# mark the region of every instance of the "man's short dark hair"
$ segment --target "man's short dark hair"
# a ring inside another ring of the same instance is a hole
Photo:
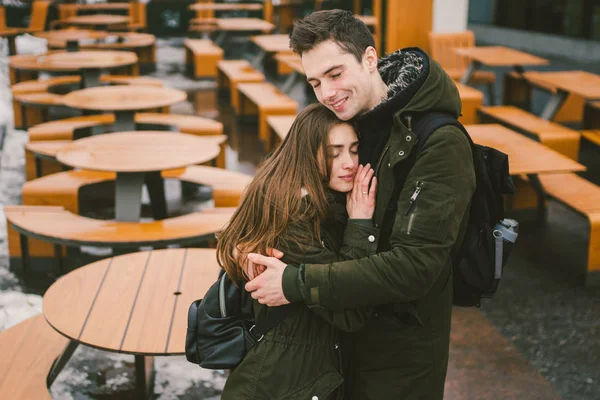
[[[328,40],[332,40],[338,44],[344,51],[355,56],[360,63],[365,51],[369,46],[375,47],[375,43],[371,33],[365,24],[354,16],[351,12],[337,9],[315,12],[295,22],[292,32],[290,34],[290,48],[296,53],[301,56],[303,53],[312,49],[321,43]]]

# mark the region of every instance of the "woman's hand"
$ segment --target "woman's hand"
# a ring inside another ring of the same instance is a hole
[[[359,165],[358,169],[355,176],[353,189],[347,195],[347,210],[350,219],[370,219],[374,215],[376,187],[377,186],[376,177],[373,177],[375,171],[370,167],[370,163],[365,166]],[[370,189],[369,186],[370,181],[371,182]]]

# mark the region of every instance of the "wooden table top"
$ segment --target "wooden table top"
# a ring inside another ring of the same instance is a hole
[[[96,14],[94,15],[84,15],[71,17],[66,19],[65,22],[72,25],[113,25],[126,24],[130,22],[130,16],[125,16],[106,14]]]
[[[110,3],[88,4],[82,4],[76,5],[77,10],[85,10],[83,11],[92,10],[130,10],[130,3],[126,2],[122,3]]]
[[[70,92],[63,97],[64,105],[78,109],[97,111],[136,111],[169,106],[187,100],[187,94],[181,90],[171,88],[137,85],[118,85],[114,86],[106,86],[89,88]]]
[[[290,40],[289,35],[285,34],[275,34],[271,35],[259,35],[251,37],[251,41],[253,42],[260,48],[266,52],[271,53],[275,53],[286,52],[291,53],[292,51],[290,48]]]
[[[475,143],[494,148],[505,153],[509,156],[510,171],[511,175],[532,174],[556,173],[582,171],[587,170],[585,166],[541,144],[507,128],[497,124],[479,124],[477,125],[467,125],[466,128]]]
[[[374,26],[378,24],[378,20],[377,17],[369,15],[355,15],[356,18],[362,21],[365,25],[370,26]]]
[[[488,46],[465,48],[457,48],[453,50],[457,53],[488,66],[497,67],[501,67],[537,65],[545,65],[549,63],[549,61],[545,59],[517,50],[511,48],[500,46]]]
[[[265,20],[257,18],[217,18],[216,23],[218,30],[227,31],[262,31],[267,32],[272,31],[275,27],[273,24]]]
[[[291,68],[295,71],[302,75],[305,75],[301,59],[297,54],[279,53],[274,56],[276,60],[285,64]]]
[[[158,250],[128,254],[99,261],[77,269],[60,278],[45,293],[43,299],[43,314],[50,325],[64,336],[93,347],[121,353],[153,355],[176,355],[185,353],[185,338],[187,327],[187,311],[192,302],[202,297],[217,279],[220,270],[214,249],[189,249]]]
[[[37,32],[34,33],[34,36],[42,38],[49,40],[62,40],[66,42],[68,40],[91,39],[101,39],[106,37],[110,35],[110,33],[105,31],[92,30],[84,29],[59,29],[61,30],[56,30]]]
[[[468,98],[473,99],[475,98],[483,100],[484,96],[483,92],[480,91],[474,88],[467,85],[462,84],[458,82],[454,82],[459,92],[460,98],[464,99]]]
[[[297,116],[289,116],[267,116],[267,123],[273,130],[280,139],[280,140],[284,140],[288,133],[293,123]]]
[[[254,11],[263,10],[263,4],[249,3],[197,3],[189,6],[190,9],[194,11],[231,11],[235,10]]]
[[[19,31],[18,29],[10,28],[2,28],[4,29],[0,29],[0,37],[10,37],[19,35]]]
[[[66,47],[68,41],[79,41],[79,49],[128,49],[140,47],[146,47],[155,44],[156,39],[154,35],[146,33],[127,32],[111,33],[103,31],[85,30],[76,30],[66,30],[42,32],[35,35],[47,40],[49,48],[62,48]]]
[[[56,51],[50,52],[44,55],[18,55],[9,57],[9,65],[13,68],[18,69],[38,71],[77,71],[85,69],[103,69],[120,67],[135,64],[138,60],[137,56],[134,52],[122,51],[100,50],[98,51],[84,51],[74,52]]]
[[[527,79],[533,82],[538,82],[547,84],[562,90],[582,97],[589,100],[593,100],[600,99],[600,75],[595,74],[583,71],[569,71],[543,72],[531,71],[524,74]]]
[[[191,165],[204,163],[213,159],[220,153],[220,147],[214,139],[183,133],[163,131],[133,131],[104,134],[80,139],[72,142],[60,148],[56,154],[57,160],[66,165],[87,170],[111,172],[129,172],[138,173],[183,168]]]

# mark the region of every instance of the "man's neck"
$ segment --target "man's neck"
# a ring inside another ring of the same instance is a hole
[[[388,89],[387,85],[384,83],[379,74],[376,74],[376,77],[374,77],[374,89],[372,95],[371,101],[369,105],[369,110],[373,109],[387,99]]]

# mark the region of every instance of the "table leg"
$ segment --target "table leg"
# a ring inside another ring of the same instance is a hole
[[[135,131],[135,113],[132,111],[116,111],[115,114],[115,121],[112,128],[112,132]]]
[[[144,174],[140,173],[117,172],[116,181],[115,217],[117,221],[139,222],[141,213],[141,193],[144,180]]]
[[[146,173],[145,180],[149,195],[153,214],[155,220],[161,220],[167,218],[167,207],[165,193],[164,182],[160,171]]]
[[[214,43],[218,46],[222,46],[222,45],[225,40],[227,33],[226,31],[220,31],[214,41]]]
[[[526,174],[532,187],[536,193],[538,198],[538,208],[537,213],[538,221],[544,221],[546,213],[545,201],[547,197],[547,194],[537,174]]]
[[[265,50],[260,49],[259,52],[252,61],[251,63],[253,67],[258,68],[262,65],[263,61],[267,54]]]
[[[568,96],[568,92],[557,89],[556,93],[552,94],[550,99],[547,103],[542,112],[541,118],[549,121],[553,119],[560,109],[563,104],[566,100]]]
[[[30,271],[30,265],[29,246],[28,237],[21,233],[19,234],[20,244],[21,257],[23,276],[23,280],[26,288],[29,284],[28,275]]]
[[[282,92],[289,94],[289,93],[297,83],[299,79],[300,75],[297,71],[295,71],[287,78],[282,87]]]
[[[81,72],[81,84],[83,89],[87,88],[96,87],[101,85],[100,79],[101,71],[98,69],[83,69]]]
[[[16,41],[16,37],[15,36],[7,37],[9,50],[9,55],[16,55],[17,53]]]
[[[72,340],[67,344],[65,349],[61,355],[56,359],[47,377],[47,385],[49,389],[59,374],[72,356],[79,344],[79,342]]]
[[[154,357],[147,357],[140,355],[135,355],[135,363],[136,385],[140,399],[146,399],[151,398],[153,393],[154,379]]]
[[[79,51],[79,44],[78,40],[68,40],[66,43],[66,48],[67,52],[75,52]]]
[[[461,85],[462,84],[467,85],[471,78],[473,74],[481,65],[478,61],[476,61],[472,60],[467,69],[464,73],[460,80]]]
[[[521,65],[514,65],[513,68],[517,73],[522,74],[525,72],[524,67]]]

